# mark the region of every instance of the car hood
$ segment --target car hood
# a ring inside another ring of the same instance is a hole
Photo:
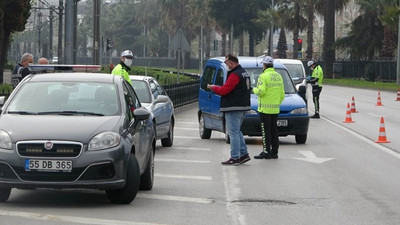
[[[280,114],[291,111],[294,109],[305,107],[307,107],[306,106],[303,99],[297,94],[285,94],[285,97],[281,105],[280,106]],[[256,111],[257,111],[258,105],[258,99],[257,95],[253,94],[251,94],[251,108]]]
[[[80,116],[40,115],[25,115],[3,114],[0,118],[0,130],[4,130],[11,136],[12,142],[15,142],[25,140],[58,140],[75,141],[84,143],[88,143],[93,136],[103,131],[115,130],[117,124],[120,119],[120,116],[106,116],[102,117],[92,116]]]

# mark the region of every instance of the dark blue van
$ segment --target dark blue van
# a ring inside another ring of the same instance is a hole
[[[207,84],[223,85],[225,83],[228,69],[224,62],[225,57],[216,57],[208,60],[206,64],[200,81],[198,118],[199,122],[199,134],[202,139],[210,139],[212,130],[223,132],[225,133],[226,140],[229,144],[229,137],[225,131],[225,121],[224,114],[220,112],[220,103],[221,97],[207,88]],[[299,95],[291,78],[285,66],[281,63],[275,60],[274,65],[275,70],[280,73],[284,81],[285,93],[285,98],[280,107],[280,112],[278,120],[278,128],[280,136],[295,135],[296,143],[303,144],[306,142],[309,123],[309,118],[307,106],[303,99]],[[254,136],[262,136],[259,115],[257,110],[258,106],[257,95],[251,94],[251,109],[246,115],[241,128],[243,135]],[[258,57],[238,57],[240,65],[249,73],[251,80],[251,85],[255,87],[259,76],[262,72],[262,58]]]

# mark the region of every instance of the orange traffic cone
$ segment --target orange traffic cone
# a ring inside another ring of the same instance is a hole
[[[354,123],[354,122],[351,117],[351,112],[350,105],[351,104],[347,103],[347,107],[346,116],[345,120],[342,122],[347,123]]]
[[[397,97],[395,101],[400,101],[400,89],[398,89],[397,92]]]
[[[379,133],[378,140],[374,141],[377,143],[389,143],[391,142],[387,140],[386,135],[384,122],[384,118],[382,116],[380,120],[380,124]]]
[[[376,106],[383,106],[381,99],[381,96],[379,91],[378,93],[377,102]]]
[[[356,109],[355,104],[355,100],[353,95],[352,99],[351,108],[351,113],[358,113],[358,111]]]

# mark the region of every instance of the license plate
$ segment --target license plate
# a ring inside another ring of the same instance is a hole
[[[286,120],[278,120],[277,122],[277,126],[281,127],[282,126],[288,126],[288,121]]]
[[[72,170],[72,161],[68,160],[44,160],[30,159],[26,159],[25,162],[25,171],[32,171],[30,170],[49,172],[71,172]]]

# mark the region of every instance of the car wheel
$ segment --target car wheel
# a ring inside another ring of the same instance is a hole
[[[225,142],[228,144],[230,144],[230,137],[228,133],[226,131],[225,136]]]
[[[211,135],[211,130],[206,128],[205,125],[204,119],[202,114],[200,117],[199,124],[199,132],[201,139],[210,139]]]
[[[140,176],[140,171],[138,162],[136,158],[132,153],[129,158],[129,164],[127,170],[127,175],[125,187],[119,190],[106,190],[107,197],[108,197],[111,202],[117,204],[128,204],[133,201],[136,196],[137,193],[139,188]]]
[[[154,145],[152,144],[151,146],[149,158],[146,168],[145,172],[141,175],[140,180],[140,190],[151,190],[153,186],[154,180]]]
[[[0,188],[0,202],[5,202],[7,201],[9,197],[11,192],[11,188]]]
[[[163,147],[171,147],[173,144],[174,128],[174,122],[172,119],[169,127],[168,136],[168,137],[164,139],[161,139],[161,143]]]
[[[307,134],[303,135],[295,135],[295,139],[297,144],[302,144],[306,143],[307,138]]]

